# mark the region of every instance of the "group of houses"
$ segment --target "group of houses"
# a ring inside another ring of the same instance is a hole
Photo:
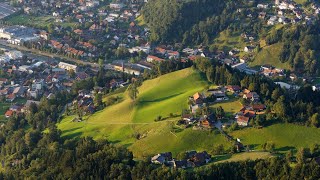
[[[245,100],[245,104],[243,104],[243,107],[237,112],[235,116],[235,120],[239,126],[247,126],[249,125],[249,121],[253,118],[258,114],[262,114],[265,112],[263,112],[266,108],[266,106],[260,101],[260,97],[257,92],[254,92],[247,89],[243,89],[239,94],[239,96],[243,98]]]
[[[5,112],[4,116],[7,118],[9,118],[15,115],[21,114],[25,114],[28,113],[29,109],[29,107],[33,104],[37,106],[40,104],[40,101],[27,100],[25,104],[16,103],[11,105],[7,111]]]
[[[6,61],[1,61],[0,64],[2,70],[4,74],[0,80],[0,96],[1,100],[11,104],[12,105],[5,114],[6,117],[11,117],[15,113],[17,114],[24,111],[24,107],[28,107],[29,102],[32,101],[37,102],[43,97],[50,99],[54,99],[56,94],[59,92],[64,91],[70,92],[74,83],[86,79],[95,75],[96,71],[90,68],[81,68],[76,65],[64,62],[59,62],[55,60],[43,60],[41,61],[29,58],[25,56],[17,56],[17,58]],[[17,102],[22,102],[27,100],[27,105],[20,104]],[[16,54],[20,54],[20,52],[13,52]]]
[[[257,5],[258,9],[262,10],[259,14],[259,18],[264,20],[268,20],[266,21],[268,25],[274,25],[279,23],[282,24],[286,24],[293,23],[291,24],[301,23],[305,23],[307,24],[312,22],[319,13],[320,7],[315,3],[312,4],[313,11],[311,12],[308,11],[299,4],[292,0],[275,0],[273,4],[269,4],[267,3],[263,4],[261,3]],[[275,9],[276,13],[271,13],[267,14],[273,9]]]
[[[172,154],[171,152],[161,153],[156,155],[151,158],[151,162],[154,164],[165,165],[176,168],[190,168],[202,166],[210,162],[211,160],[211,155],[210,155],[205,151],[201,152],[193,151],[188,151],[186,152],[185,153],[185,159],[179,160],[172,158]]]

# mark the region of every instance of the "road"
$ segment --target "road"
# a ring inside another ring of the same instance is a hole
[[[88,65],[95,68],[98,67],[98,64],[84,61],[73,58],[66,57],[61,55],[44,52],[34,49],[29,49],[23,46],[8,44],[7,43],[5,40],[0,40],[0,48],[10,50],[18,50],[22,52],[29,57],[44,61],[47,61],[51,59],[49,58],[55,58],[63,60],[61,61],[65,60],[73,62],[77,64]]]

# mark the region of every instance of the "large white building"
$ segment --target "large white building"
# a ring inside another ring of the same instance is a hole
[[[60,62],[58,65],[59,68],[65,69],[69,71],[72,70],[75,72],[77,72],[78,68],[76,65],[68,64],[70,63]]]

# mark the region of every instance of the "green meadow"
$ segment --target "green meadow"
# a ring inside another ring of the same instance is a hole
[[[133,152],[136,157],[143,157],[164,151],[170,151],[175,154],[183,151],[195,149],[196,150],[205,150],[209,151],[212,147],[222,143],[227,147],[230,145],[221,134],[209,131],[195,131],[191,129],[182,130],[176,127],[175,122],[180,118],[169,118],[170,113],[177,115],[181,115],[182,109],[188,108],[187,101],[188,97],[199,91],[202,91],[208,84],[199,73],[190,68],[168,74],[152,80],[145,81],[139,89],[139,98],[134,102],[127,97],[127,94],[122,92],[113,94],[112,96],[122,96],[124,100],[119,103],[106,108],[104,110],[97,112],[82,122],[72,122],[73,116],[66,117],[57,125],[63,131],[63,136],[68,137],[91,136],[96,139],[105,138],[112,142],[119,143],[128,147]],[[168,119],[156,122],[154,120],[159,116]]]
[[[74,138],[78,138],[82,136],[90,136],[96,139],[106,139],[111,142],[119,144],[128,147],[133,153],[136,158],[144,158],[160,152],[170,151],[175,155],[180,152],[190,150],[205,150],[209,152],[217,145],[222,144],[225,148],[229,148],[232,144],[228,141],[217,130],[207,131],[192,130],[192,128],[182,129],[176,126],[176,122],[180,117],[174,117],[170,118],[170,114],[180,115],[182,110],[188,108],[187,99],[195,93],[203,91],[208,84],[200,74],[190,68],[168,74],[155,79],[145,81],[139,89],[139,96],[135,103],[128,97],[124,89],[117,91],[106,97],[114,96],[118,96],[122,98],[120,102],[95,113],[87,118],[82,122],[72,122],[73,116],[64,117],[60,123],[58,123],[58,128],[62,130],[64,137]],[[319,129],[289,124],[276,124],[261,129],[251,128],[246,128],[229,133],[235,138],[240,138],[244,145],[251,145],[251,149],[257,150],[261,150],[261,145],[269,141],[274,142],[278,151],[286,151],[293,148],[308,147],[319,141],[320,133]],[[213,105],[212,107],[222,106],[228,114],[233,114],[238,111],[241,107],[240,101],[234,98],[229,101]],[[166,119],[161,121],[154,121],[159,116]],[[247,158],[248,154],[244,157],[239,157],[239,159]],[[254,155],[259,157],[259,152]],[[264,157],[268,156],[262,153]]]
[[[276,149],[280,151],[285,151],[290,149],[294,149],[302,147],[311,147],[312,144],[319,143],[320,129],[303,126],[296,125],[292,124],[275,124],[261,129],[253,128],[245,128],[245,129],[233,132],[231,134],[234,138],[238,138],[245,144],[253,145],[251,146],[257,150],[262,150],[261,144],[270,141],[275,143]]]

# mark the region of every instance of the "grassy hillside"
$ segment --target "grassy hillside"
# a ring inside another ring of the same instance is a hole
[[[218,34],[216,38],[214,40],[213,45],[217,46],[220,50],[223,50],[228,51],[234,48],[237,48],[241,50],[245,47],[246,43],[241,40],[241,38],[240,33],[228,33],[227,30],[225,30]]]
[[[136,157],[141,157],[164,151],[171,151],[174,153],[192,149],[209,151],[214,145],[221,144],[228,144],[222,135],[204,131],[194,131],[190,129],[184,130],[177,130],[174,125],[177,118],[169,119],[158,122],[153,121],[157,116],[168,117],[170,113],[177,114],[181,114],[182,109],[187,107],[187,98],[198,91],[202,91],[207,84],[207,82],[201,78],[200,74],[189,68],[162,76],[152,80],[145,81],[139,89],[140,94],[135,106],[132,101],[128,98],[126,93],[113,94],[113,96],[123,96],[123,101],[107,108],[89,117],[83,122],[71,122],[74,117],[66,117],[57,125],[63,132],[63,136],[73,137],[86,136],[91,136],[95,138],[106,138],[110,141],[114,142],[118,142],[129,147],[133,152]],[[140,136],[140,140],[135,139]]]
[[[243,143],[253,145],[257,149],[261,149],[261,144],[266,143],[264,142],[270,141],[274,142],[279,151],[284,151],[290,149],[302,147],[309,147],[315,143],[319,143],[320,129],[312,128],[290,124],[276,124],[260,129],[252,128],[248,128],[231,133],[232,136],[236,138],[240,138]]]
[[[268,46],[266,46],[256,55],[254,61],[248,65],[252,66],[251,67],[259,66],[266,64],[270,64],[278,68],[289,69],[291,69],[289,63],[282,63],[279,59],[280,50],[282,49],[282,43],[278,43]]]

